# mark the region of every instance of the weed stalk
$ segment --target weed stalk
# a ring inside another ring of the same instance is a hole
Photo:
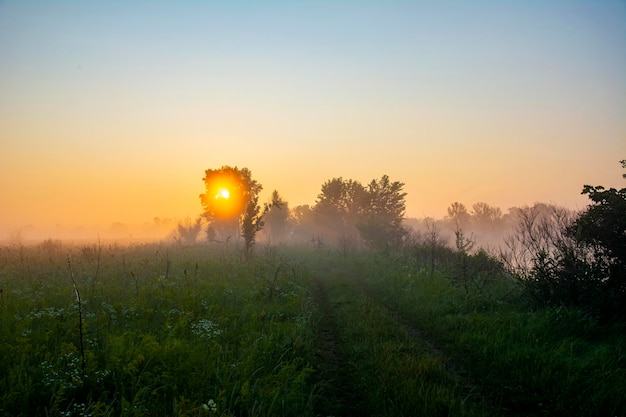
[[[82,311],[82,304],[80,294],[74,275],[72,267],[70,255],[67,255],[67,262],[70,274],[70,276],[77,300],[78,311],[79,315],[79,348],[81,356],[81,367],[83,380],[85,376],[85,365],[84,338],[83,322]]]

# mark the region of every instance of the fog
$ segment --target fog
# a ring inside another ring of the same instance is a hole
[[[13,228],[0,238],[0,245],[27,246],[45,244],[65,245],[102,243],[124,245],[155,242],[179,245],[201,244],[212,245],[218,244],[241,245],[243,241],[237,226],[221,227],[201,216],[194,218],[156,218],[142,224],[130,224],[114,222],[107,226],[72,226],[56,225],[52,227],[40,227],[29,225]],[[281,210],[265,213],[265,225],[256,236],[256,244],[261,245],[294,245],[342,251],[360,250],[369,248],[359,230],[359,225],[347,223],[341,216],[332,216],[322,219],[316,214],[319,209],[319,201],[312,206],[302,205],[290,209],[287,202]],[[424,244],[435,235],[438,243],[455,248],[455,231],[462,230],[464,236],[472,242],[474,251],[484,249],[494,254],[503,247],[504,239],[512,234],[517,223],[517,207],[511,208],[503,214],[499,208],[482,203],[482,208],[492,209],[492,216],[480,218],[478,213],[470,209],[461,220],[446,216],[438,218],[428,217],[403,217],[402,226],[405,231],[402,246]],[[544,213],[558,206],[535,202],[535,207]],[[278,217],[272,216],[280,212]]]
[[[164,219],[156,218],[151,222],[140,224],[129,224],[118,222],[114,222],[107,226],[92,225],[88,226],[75,226],[65,225],[43,226],[29,225],[8,227],[6,232],[0,236],[0,244],[9,245],[27,245],[38,244],[45,240],[54,240],[69,244],[78,243],[113,242],[124,244],[163,241],[173,234],[177,222],[172,219]]]
[[[542,202],[580,211],[587,202],[580,192],[584,184],[621,187],[618,160],[626,157],[624,113],[625,108],[626,26],[623,1],[458,3],[443,6],[436,2],[263,2],[248,8],[234,2],[0,2],[0,115],[0,242],[32,244],[42,240],[135,242],[177,240],[178,225],[201,215],[202,170],[227,164],[250,168],[264,188],[260,201],[264,204],[274,188],[280,191],[291,207],[288,225],[279,232],[268,227],[260,231],[256,241],[301,243],[312,240],[361,246],[360,237],[354,219],[331,219],[313,221],[304,207],[314,208],[320,184],[332,177],[356,178],[365,181],[384,173],[406,185],[406,217],[418,232],[427,217],[440,222],[441,235],[452,236],[445,212],[454,201],[464,202],[470,211],[477,201],[499,208],[504,218],[511,208]],[[494,229],[469,223],[470,233],[486,245],[498,241],[509,222]]]

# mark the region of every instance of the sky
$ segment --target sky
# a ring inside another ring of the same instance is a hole
[[[366,183],[383,175],[405,184],[408,217],[442,217],[455,200],[469,207],[480,201],[502,209],[542,202],[583,209],[588,200],[580,194],[584,184],[625,187],[619,160],[626,159],[626,1],[238,1],[0,1],[0,238],[24,227],[105,227],[113,223],[142,224],[157,217],[180,219],[200,215],[204,171],[227,165],[248,168],[264,188],[264,200],[275,188],[291,206],[314,204],[324,182],[337,176]]]

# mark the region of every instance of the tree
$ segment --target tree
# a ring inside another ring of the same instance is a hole
[[[201,230],[202,224],[202,217],[198,217],[193,223],[188,217],[183,221],[178,223],[176,229],[176,240],[182,243],[193,244],[196,240]]]
[[[468,238],[465,235],[459,223],[457,223],[454,231],[455,237],[455,244],[457,251],[458,262],[461,276],[461,280],[467,297],[469,294],[469,277],[468,268],[469,252],[473,249],[475,242],[472,237]]]
[[[279,194],[277,190],[274,190],[271,199],[272,207],[264,214],[265,228],[266,234],[274,241],[281,241],[286,238],[289,231],[289,211],[288,204]]]
[[[626,312],[623,307],[626,302],[626,188],[619,190],[612,188],[608,190],[601,186],[585,185],[582,193],[589,195],[591,203],[586,210],[576,216],[566,210],[552,208],[549,216],[537,206],[519,210],[520,220],[515,234],[507,240],[508,251],[504,254],[503,259],[509,270],[519,277],[530,295],[540,304],[568,304],[591,310],[606,319],[626,319]]]
[[[475,223],[481,227],[488,228],[492,228],[500,222],[502,218],[502,213],[500,208],[490,206],[489,204],[483,202],[479,202],[472,205],[473,213],[472,213]]]
[[[299,205],[290,210],[290,218],[293,223],[293,228],[292,239],[297,242],[306,242],[314,238],[317,232],[315,214],[313,209],[308,205]]]
[[[581,194],[587,194],[592,202],[588,207],[575,221],[570,231],[579,240],[602,250],[605,256],[613,259],[620,264],[626,264],[626,187],[619,190],[612,188],[607,190],[601,186],[594,186],[585,185]]]
[[[319,224],[330,234],[333,240],[345,249],[356,244],[355,236],[359,236],[370,248],[381,249],[399,246],[408,232],[403,226],[406,193],[402,192],[404,184],[396,181],[392,182],[386,174],[378,180],[373,180],[365,187],[357,181],[351,180],[344,180],[340,177],[328,181],[322,185],[322,190],[313,209]]]
[[[241,218],[241,235],[244,239],[245,255],[249,256],[252,252],[253,247],[255,243],[256,235],[264,226],[264,216],[271,208],[281,208],[281,201],[275,200],[270,203],[266,203],[262,211],[260,206],[258,203],[258,195],[255,195],[249,202],[245,209]],[[277,192],[275,195],[278,196]]]
[[[430,250],[431,276],[434,275],[436,258],[436,254],[438,250],[445,245],[445,240],[441,238],[439,229],[436,222],[433,218],[427,218],[423,220],[426,227],[426,242]]]
[[[258,195],[262,189],[262,185],[252,178],[251,170],[244,168],[224,166],[216,170],[206,169],[204,180],[206,193],[200,195],[201,202],[204,209],[204,215],[214,229],[226,230],[230,233],[238,229],[244,239],[246,254],[250,253],[255,240],[256,234],[263,226],[261,209],[258,203]],[[233,235],[232,234],[224,236],[228,239]],[[264,208],[268,209],[269,205]]]
[[[317,222],[333,240],[338,241],[352,235],[359,234],[356,226],[369,203],[369,195],[366,190],[359,182],[351,180],[344,180],[340,177],[325,182],[322,186],[321,192],[318,196],[317,201],[313,209]]]
[[[402,191],[405,184],[397,181],[391,182],[387,175],[383,175],[379,180],[372,180],[367,188],[368,200],[368,204],[364,210],[363,219],[357,226],[363,239],[370,248],[381,249],[396,248],[401,246],[403,239],[408,233],[403,224],[406,204],[405,201],[406,193]]]
[[[252,180],[250,171],[246,168],[239,169],[236,167],[224,166],[219,169],[214,170],[210,169],[206,170],[203,180],[205,184],[206,193],[200,195],[201,203],[204,209],[204,215],[209,220],[215,220],[220,219],[229,220],[238,218],[250,200],[261,191],[262,187],[256,181]]]
[[[258,203],[258,196],[255,196],[250,199],[241,217],[241,235],[244,239],[245,256],[249,256],[255,242],[256,233],[261,230],[264,224],[262,217],[261,209]]]
[[[611,304],[611,309],[617,309],[626,304],[626,187],[619,190],[612,188],[607,190],[601,186],[594,186],[585,185],[581,194],[587,194],[592,202],[567,230],[567,234],[586,246],[595,267],[596,274],[605,294],[613,294],[604,302]]]
[[[454,202],[447,210],[449,219],[452,221],[457,228],[461,228],[466,226],[469,222],[471,217],[466,207],[462,203]]]

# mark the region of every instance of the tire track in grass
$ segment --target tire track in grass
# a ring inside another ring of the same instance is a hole
[[[426,336],[423,332],[403,318],[397,308],[391,305],[381,298],[371,286],[365,281],[359,277],[354,280],[370,300],[373,300],[386,310],[394,321],[400,325],[411,337],[417,340],[426,347],[429,352],[435,356],[443,360],[447,370],[456,377],[463,378],[463,373],[457,367],[450,363],[448,355],[436,344]]]
[[[319,324],[320,346],[318,353],[320,362],[319,367],[320,391],[321,395],[315,406],[316,416],[341,416],[345,417],[358,416],[356,409],[359,402],[349,382],[350,378],[347,366],[338,350],[337,331],[333,309],[329,300],[326,284],[319,277],[315,277],[315,300],[320,310],[321,315]]]
[[[359,276],[355,276],[355,282],[362,290],[367,297],[375,302],[383,308],[389,315],[404,331],[421,344],[435,357],[439,358],[447,371],[462,385],[467,393],[466,398],[473,398],[479,407],[484,408],[485,412],[490,415],[500,415],[504,410],[493,403],[492,396],[487,393],[484,387],[477,382],[468,377],[467,372],[450,361],[450,356],[445,351],[429,338],[421,331],[403,317],[397,307],[392,305],[381,297],[369,283]]]
[[[318,327],[319,340],[316,361],[319,394],[314,408],[316,416],[405,416],[409,415],[448,416],[494,416],[502,414],[479,394],[479,387],[474,384],[451,364],[448,355],[417,328],[402,317],[401,312],[383,299],[374,289],[357,274],[340,268],[334,269],[330,268],[312,276],[315,286],[315,300],[320,316]]]

